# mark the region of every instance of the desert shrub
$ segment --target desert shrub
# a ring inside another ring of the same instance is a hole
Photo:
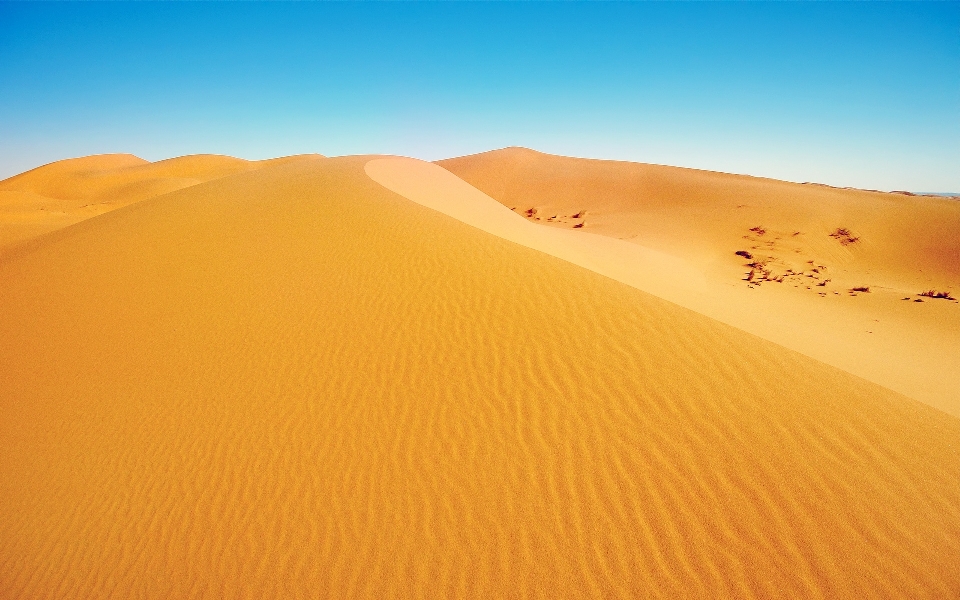
[[[833,233],[829,234],[832,237],[836,239],[844,246],[858,242],[860,238],[854,235],[849,229],[840,227],[836,229]]]
[[[952,297],[950,291],[944,291],[929,290],[919,293],[920,297],[921,296],[938,299],[956,300],[956,298]]]

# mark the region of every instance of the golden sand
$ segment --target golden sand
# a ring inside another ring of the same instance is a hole
[[[930,288],[960,285],[960,203],[954,199],[854,190],[674,167],[627,162],[580,159],[545,154],[522,148],[510,148],[438,162],[441,166],[518,212],[536,207],[538,223],[566,227],[585,221],[585,230],[664,249],[695,262],[743,274],[742,261],[733,254],[739,248],[773,258],[771,268],[801,270],[810,258],[825,266],[830,290],[866,284],[911,293]],[[846,228],[857,241],[846,245],[831,233]],[[584,219],[566,218],[585,210]],[[762,226],[762,235],[750,230]]]
[[[0,591],[3,598],[439,598],[953,598],[960,594],[960,419],[586,268],[500,236],[398,195],[366,175],[369,157],[303,159],[224,176],[121,208],[37,238],[0,261]]]
[[[111,154],[63,160],[40,167],[0,182],[0,256],[26,241],[120,207],[217,178],[282,162],[299,160],[305,157],[298,156],[262,161],[249,161],[220,155],[192,155],[151,163],[133,155]]]
[[[960,302],[919,295],[932,289],[960,297],[960,202],[952,199],[841,189],[665,166],[553,156],[517,147],[438,162],[443,167],[537,225],[579,235],[578,245],[604,246],[606,274],[664,298],[915,398],[958,417],[960,412]],[[668,256],[675,266],[673,278],[653,271],[634,257],[642,254]],[[620,273],[609,271],[616,262]]]

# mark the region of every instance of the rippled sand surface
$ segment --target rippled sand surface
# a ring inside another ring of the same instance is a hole
[[[0,597],[6,598],[596,598],[953,598],[960,594],[960,419],[579,266],[478,229],[392,192],[366,176],[366,157],[311,158],[235,173],[133,204],[40,237],[0,262]]]
[[[507,148],[436,163],[541,229],[572,234],[580,246],[589,238],[606,238],[606,245],[635,246],[634,252],[667,254],[677,265],[669,275],[637,267],[620,280],[643,280],[641,289],[832,365],[960,417],[960,225],[960,202],[954,199],[833,187],[659,165],[555,156],[523,148]],[[638,262],[634,259],[611,258],[605,264]],[[946,293],[948,298],[932,298],[926,294]]]

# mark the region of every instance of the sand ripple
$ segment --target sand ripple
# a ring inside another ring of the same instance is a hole
[[[561,260],[492,236],[389,192],[363,175],[364,158],[279,165],[206,183],[84,221],[0,266],[0,591],[4,598],[360,598],[574,598],[948,598],[960,596],[960,420],[874,385]]]

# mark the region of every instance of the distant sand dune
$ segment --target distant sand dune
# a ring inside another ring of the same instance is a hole
[[[261,161],[252,161],[217,155],[196,155],[180,157],[151,163],[136,156],[124,154],[107,154],[65,160],[45,165],[0,182],[0,256],[22,242],[126,205],[228,175],[304,158],[297,156]]]
[[[844,189],[675,167],[616,161],[579,159],[546,154],[523,148],[510,148],[437,162],[443,167],[509,207],[540,208],[539,216],[568,215],[587,209],[586,229],[604,235],[627,238],[714,267],[739,267],[732,252],[743,247],[749,227],[764,226],[774,231],[762,239],[763,244],[778,242],[770,251],[783,261],[814,258],[836,263],[838,278],[873,276],[873,283],[916,291],[925,286],[960,286],[960,204],[952,199]],[[828,234],[843,227],[852,229],[864,242],[839,252]],[[798,231],[797,239],[785,239]]]
[[[391,192],[365,175],[366,156],[276,164],[168,193],[71,225],[0,261],[0,593],[5,598],[789,598],[954,598],[960,596],[960,419],[556,257],[492,235]]]

